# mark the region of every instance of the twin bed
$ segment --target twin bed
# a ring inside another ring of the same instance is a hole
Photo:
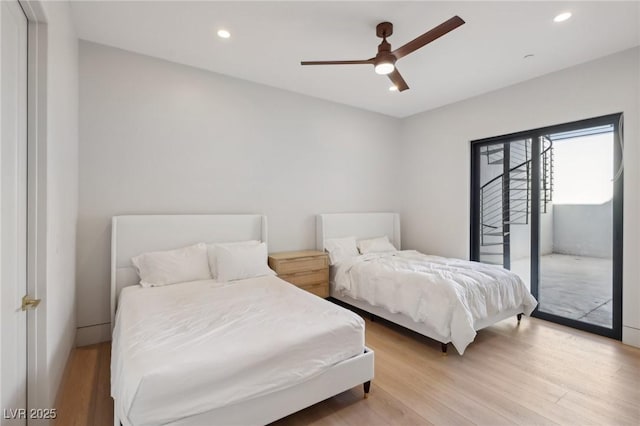
[[[331,266],[330,294],[333,298],[441,342],[444,353],[450,341],[461,355],[467,346],[475,339],[476,331],[513,316],[530,315],[537,303],[521,279],[514,273],[498,266],[428,255],[413,251],[401,251],[400,219],[397,213],[352,213],[348,214],[322,214],[317,216],[317,250],[331,250],[339,240],[341,254],[350,249],[344,246],[344,240],[371,241],[386,239],[390,242],[364,254],[358,253],[352,256],[342,256]]]
[[[115,424],[138,425],[266,424],[363,383],[366,397],[373,374],[374,353],[364,345],[364,320],[352,312],[304,291],[268,273],[248,275],[245,279],[220,280],[227,265],[220,263],[222,255],[211,257],[211,243],[267,242],[266,217],[258,215],[192,215],[146,216],[114,216],[112,224],[111,298],[113,334],[111,383]],[[320,250],[328,249],[334,264],[331,269],[331,297],[444,343],[451,342],[461,354],[475,336],[475,331],[508,317],[533,311],[536,302],[517,276],[501,268],[425,255],[412,251],[400,251],[400,216],[390,213],[318,215],[317,222],[317,245]],[[208,243],[211,278],[160,286],[144,286],[131,260],[142,253],[170,250],[200,243]],[[359,241],[369,253],[347,255],[334,243],[346,237]],[[244,259],[233,266],[243,273],[256,269]],[[389,241],[380,245],[381,236]],[[266,263],[266,258],[254,262]]]

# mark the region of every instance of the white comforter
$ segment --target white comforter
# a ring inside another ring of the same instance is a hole
[[[333,290],[341,294],[382,307],[393,313],[405,314],[417,322],[425,323],[443,337],[448,337],[461,355],[476,334],[475,324],[484,319],[512,309],[521,308],[524,314],[529,315],[538,303],[518,275],[499,266],[442,257],[425,255],[416,251],[397,251],[399,252],[369,254],[358,256],[340,263],[334,267]]]
[[[315,376],[341,361],[362,353],[364,349],[364,321],[353,313],[299,289],[272,275],[229,283],[203,281],[151,288],[127,287],[121,292],[113,338],[112,363],[112,396],[116,399],[118,414],[125,425],[161,424],[239,402],[298,384]]]

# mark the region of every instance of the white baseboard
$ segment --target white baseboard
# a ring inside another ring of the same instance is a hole
[[[76,339],[76,346],[84,346],[104,342],[111,340],[111,323],[106,323],[92,326],[83,327],[77,328]]]
[[[627,326],[623,326],[622,340],[625,344],[633,346],[640,348],[640,329],[635,328]]]

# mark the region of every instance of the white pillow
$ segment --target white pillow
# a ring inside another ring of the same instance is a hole
[[[140,285],[144,287],[160,286],[191,281],[212,279],[208,263],[207,248],[203,242],[195,245],[173,250],[152,252],[144,253],[134,257],[131,260],[140,278]]]
[[[397,251],[396,247],[390,242],[387,236],[375,238],[369,239],[359,240],[357,244],[358,249],[361,254],[369,253],[386,252],[390,252]]]
[[[326,239],[324,243],[325,249],[329,254],[330,264],[333,265],[346,259],[359,255],[358,249],[357,249],[355,237],[346,237],[344,238],[336,238]]]
[[[267,247],[265,243],[248,245],[220,245],[216,248],[217,264],[217,281],[224,282],[268,275],[276,275],[276,273],[268,267],[267,260]]]
[[[247,240],[249,241],[244,241],[225,243],[217,243],[207,244],[208,255],[209,265],[211,272],[211,276],[215,279],[217,279],[217,247],[223,246],[224,247],[228,246],[247,245],[257,245],[261,242],[257,240]]]

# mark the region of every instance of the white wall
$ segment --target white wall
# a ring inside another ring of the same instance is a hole
[[[640,159],[639,141],[640,49],[635,48],[483,95],[407,118],[403,122],[403,134],[400,157],[401,184],[406,188],[401,205],[403,224],[403,246],[431,253],[464,258],[469,258],[469,239],[470,141],[505,134],[624,111],[625,122],[624,235],[624,274],[623,341],[640,346],[640,253],[639,248],[640,230],[638,225],[640,185],[639,167]],[[443,191],[443,182],[448,190]]]
[[[32,152],[36,156],[30,164],[35,165],[37,184],[33,200],[37,200],[37,233],[36,280],[37,296],[43,299],[37,311],[38,337],[34,360],[29,359],[30,364],[35,363],[35,379],[30,377],[29,384],[37,383],[36,390],[30,389],[29,394],[34,408],[54,407],[57,393],[70,351],[73,347],[76,333],[75,294],[75,254],[78,199],[78,43],[67,2],[39,2],[32,5],[33,18],[46,23],[37,25],[39,35],[30,41],[37,39],[43,49],[34,54],[41,61],[37,77],[29,77],[38,80],[37,101],[30,107],[38,110],[38,123],[32,129],[38,128],[38,137],[29,143],[37,142]],[[36,51],[35,45],[30,45],[30,50]]]
[[[110,217],[121,214],[169,213],[262,213],[269,217],[269,247],[272,251],[315,248],[315,214],[326,212],[375,211],[393,211],[399,137],[399,120],[157,59],[83,41],[80,45],[80,200],[77,255],[78,327],[78,344],[109,339],[109,279]]]

